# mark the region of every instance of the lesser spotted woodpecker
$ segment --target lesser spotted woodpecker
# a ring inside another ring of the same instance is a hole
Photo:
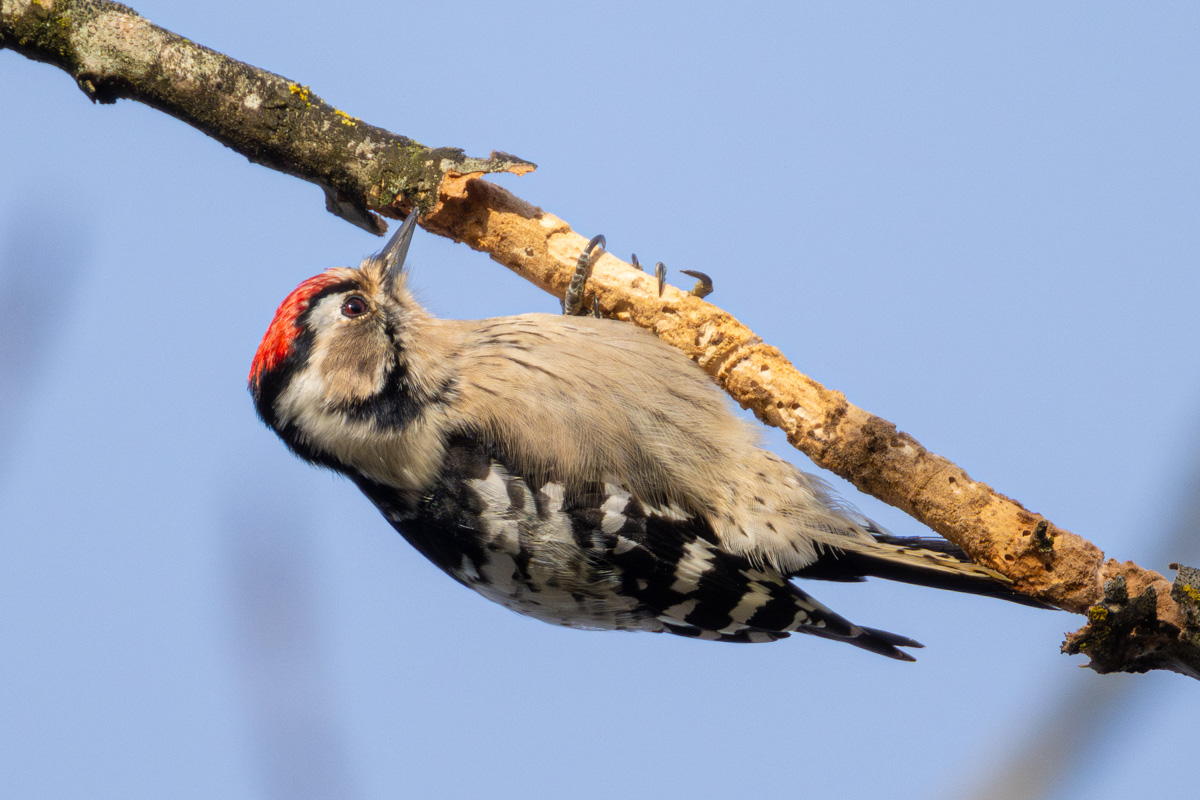
[[[900,647],[920,647],[909,638],[851,623],[802,591],[791,579],[859,580],[874,576],[1025,601],[1001,584],[999,574],[967,562],[943,539],[891,537],[834,496],[824,482],[761,448],[753,426],[734,415],[725,396],[701,368],[652,334],[621,321],[534,313],[474,321],[436,319],[416,303],[406,285],[404,262],[416,223],[415,210],[382,252],[355,268],[335,267],[302,282],[280,305],[254,357],[248,383],[259,415],[299,457],[347,475],[417,550],[453,578],[499,604],[544,621],[577,628],[652,631],[726,642],[768,642],[799,632],[845,642],[895,659],[912,660]]]

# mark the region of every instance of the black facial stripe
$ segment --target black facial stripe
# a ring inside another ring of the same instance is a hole
[[[345,415],[350,421],[358,422],[373,420],[386,428],[401,428],[406,426],[421,412],[421,405],[414,398],[407,379],[407,367],[402,363],[398,363],[388,372],[381,390],[363,400],[346,402],[339,405],[337,410]]]
[[[406,427],[421,413],[432,405],[440,405],[451,401],[457,394],[457,377],[447,377],[431,392],[418,394],[409,380],[407,366],[402,362],[393,366],[386,376],[383,388],[378,392],[363,400],[344,402],[336,408],[353,422],[373,421],[382,429],[398,429]]]

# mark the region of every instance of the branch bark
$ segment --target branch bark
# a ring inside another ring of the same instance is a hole
[[[550,293],[562,298],[586,238],[557,218],[481,178],[492,171],[525,174],[534,164],[496,151],[488,158],[471,158],[454,148],[432,148],[351,117],[321,100],[308,87],[225,56],[154,25],[123,5],[102,0],[0,0],[0,46],[62,68],[96,103],[131,98],[172,114],[254,161],[322,186],[331,212],[376,234],[386,229],[378,214],[399,218],[419,203],[423,228],[479,250]],[[723,310],[670,286],[660,296],[654,278],[606,253],[597,261],[587,288],[605,315],[646,327],[702,365],[737,402],[786,433],[789,441],[819,465],[845,478],[861,490],[895,506],[963,548],[974,559],[1010,577],[1019,591],[1089,618],[1089,624],[1069,637],[1063,651],[1086,653],[1099,672],[1167,668],[1200,678],[1196,614],[1184,612],[1189,590],[1135,564],[1108,559],[1093,543],[1058,527],[923,447],[912,437],[799,372],[781,353]]]
[[[379,236],[387,227],[371,209],[382,210],[411,197],[430,194],[448,174],[526,173],[536,165],[497,151],[487,159],[470,158],[457,148],[427,148],[416,141],[370,125],[322,101],[309,87],[225,56],[151,23],[126,6],[101,0],[5,0],[0,5],[0,45],[66,70],[94,102],[110,104],[121,98],[134,99],[174,116],[261,165],[319,184],[325,192],[329,211]]]

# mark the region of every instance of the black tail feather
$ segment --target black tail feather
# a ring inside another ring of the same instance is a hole
[[[859,550],[831,550],[824,552],[816,562],[795,573],[798,578],[845,582],[861,581],[868,577],[875,577],[934,588],[995,598],[1033,607],[1053,608],[1046,603],[1014,591],[1000,574],[972,563],[961,549],[944,539],[933,537],[900,537],[883,533],[873,533],[878,548]]]
[[[898,660],[912,662],[916,660],[913,656],[899,649],[899,647],[924,648],[924,645],[910,638],[878,629],[861,626],[854,626],[858,635],[849,636],[815,627],[802,627],[795,632],[850,644],[870,652]]]

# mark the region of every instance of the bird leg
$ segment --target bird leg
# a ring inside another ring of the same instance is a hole
[[[581,316],[587,313],[584,309],[584,294],[586,283],[590,276],[595,262],[606,245],[606,241],[604,235],[597,235],[590,240],[578,258],[576,268],[562,302],[562,311],[563,315]],[[594,301],[593,310],[594,316],[599,316],[598,303]]]

